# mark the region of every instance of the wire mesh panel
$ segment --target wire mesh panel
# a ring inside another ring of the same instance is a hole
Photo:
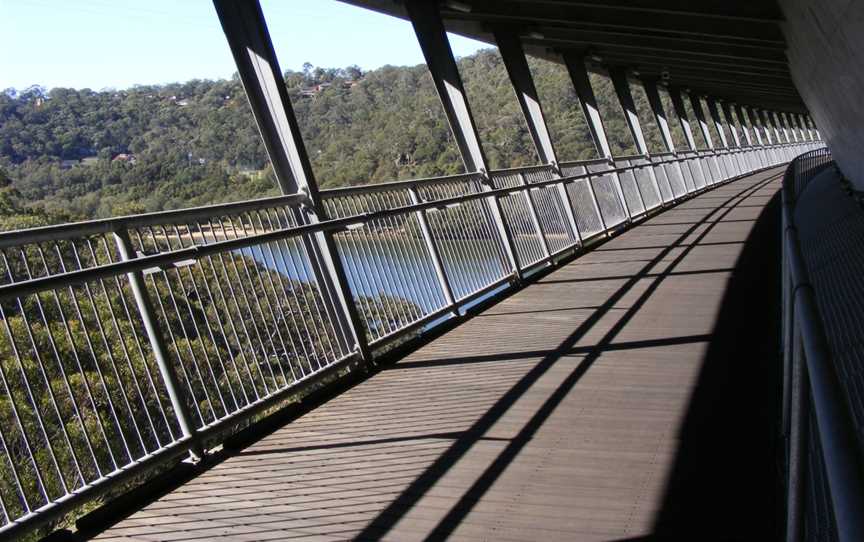
[[[417,212],[406,212],[384,218],[365,221],[352,228],[334,235],[338,249],[355,302],[365,319],[370,341],[377,341],[443,308],[447,303],[436,274],[432,257],[424,241]],[[412,203],[409,192],[401,190],[373,191],[328,199],[327,206],[331,217],[338,218],[408,206]]]
[[[571,203],[572,201],[574,217],[581,236],[583,240],[604,231],[603,222],[594,198],[593,189],[588,179],[580,179],[566,184],[566,187]]]
[[[529,190],[522,191],[505,195],[499,197],[503,218],[511,233],[520,264],[524,268],[540,261],[546,257],[545,250],[545,242],[541,237],[543,233],[539,226],[539,210],[537,214],[538,225],[534,223],[535,202],[529,199]],[[505,170],[490,173],[490,177],[495,188],[506,188],[522,186],[528,182],[520,170]]]
[[[0,491],[4,525],[36,513],[38,509],[65,498],[172,444],[181,435],[154,360],[125,275],[54,289],[0,301]],[[51,275],[61,266],[73,270],[106,262],[114,258],[112,246],[100,238],[33,245],[21,250],[0,250],[0,283],[9,284]]]
[[[716,158],[715,156],[705,154],[701,158],[701,163],[703,167],[703,171],[707,174],[706,183],[709,185],[713,185],[722,180],[722,178]]]
[[[661,203],[661,193],[658,193],[658,189],[662,185],[661,179],[651,176],[655,174],[655,170],[648,159],[640,158],[631,159],[631,164],[634,166],[633,173],[640,194],[646,210],[650,210],[658,207]]]
[[[530,195],[534,201],[538,216],[539,222],[551,253],[556,253],[567,249],[578,243],[578,239],[572,229],[564,206],[570,203],[562,201],[562,193],[557,185],[534,188],[530,190]]]
[[[533,220],[531,204],[528,199],[528,189],[499,197],[503,218],[512,236],[514,245],[522,268],[532,265],[540,261],[545,257],[543,240],[541,238],[542,232],[538,230]]]
[[[616,179],[612,174],[602,174],[590,178],[594,191],[599,209],[603,216],[603,220],[607,228],[616,226],[626,221],[628,217],[619,194]],[[593,165],[588,167],[589,171],[594,172],[601,172],[608,169],[609,165]]]
[[[298,236],[219,252],[168,267],[147,270],[144,276],[169,353],[187,393],[191,413],[198,429],[214,424],[252,404],[285,389],[349,355],[349,341],[327,307],[328,303],[312,268],[310,249],[313,240]],[[129,233],[134,247],[145,255],[175,251],[195,244],[203,245],[232,240],[295,226],[297,222],[290,209],[274,208],[243,215],[217,217],[205,223],[188,224],[184,227],[147,226],[134,229]]]
[[[694,185],[696,189],[702,189],[710,184],[710,172],[707,168],[707,165],[704,159],[700,157],[694,157],[687,162],[694,179]]]
[[[653,160],[654,165],[653,169],[657,183],[657,188],[660,192],[660,198],[664,204],[674,200],[674,195],[672,189],[670,180],[667,169],[662,162],[662,159]]]
[[[442,261],[455,298],[461,300],[499,281],[511,273],[504,248],[493,221],[487,199],[474,199],[457,204],[441,207],[427,213],[430,229],[441,255]],[[481,192],[480,177],[467,181],[459,181],[417,186],[424,201],[436,201]]]
[[[681,163],[676,161],[668,161],[662,164],[662,166],[667,178],[672,199],[676,199],[685,195],[688,191]]]
[[[558,186],[550,185],[531,189],[530,194],[538,216],[538,220],[551,253],[556,253],[571,247],[579,241],[576,237],[568,220],[564,205],[571,205],[562,199],[563,194]],[[556,175],[550,167],[545,166],[536,168],[529,168],[524,171],[523,178],[530,185],[555,179]]]
[[[634,169],[630,169],[619,173],[617,175],[626,203],[628,209],[633,216],[642,214],[645,210],[635,176],[638,171]],[[616,168],[622,168],[629,167],[630,162],[626,160],[616,162]]]

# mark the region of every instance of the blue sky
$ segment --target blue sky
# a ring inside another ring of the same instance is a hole
[[[130,87],[135,84],[151,84],[200,79],[228,78],[236,70],[210,0],[0,0],[0,89],[11,87],[21,89],[33,84],[93,89]],[[332,0],[261,0],[282,70],[300,70],[304,61],[322,67],[344,67],[354,63],[368,70],[387,64],[410,65],[423,63],[422,55],[409,23]],[[486,45],[451,35],[451,44],[457,57],[469,54]]]

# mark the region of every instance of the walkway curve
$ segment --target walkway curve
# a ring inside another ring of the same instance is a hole
[[[701,195],[652,218],[555,271],[471,319],[387,369],[222,462],[101,533],[98,540],[343,540],[347,539],[430,540],[640,540],[676,538],[706,540],[764,540],[775,537],[776,498],[774,440],[777,415],[777,276],[778,197],[782,170],[775,169],[741,179]]]

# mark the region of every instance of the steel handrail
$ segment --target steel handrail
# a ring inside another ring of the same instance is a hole
[[[796,205],[802,193],[795,190],[801,181],[808,182],[832,162],[830,152],[825,147],[800,155],[790,163],[784,176],[782,199],[784,274],[788,282],[784,287],[784,330],[785,334],[784,361],[788,410],[783,416],[790,435],[787,492],[787,542],[798,542],[804,539],[804,525],[806,455],[809,418],[808,405],[812,404],[817,435],[822,452],[834,523],[839,540],[845,542],[864,540],[864,467],[860,456],[856,429],[851,410],[844,397],[840,379],[833,361],[823,321],[816,304],[816,293],[812,285],[800,244],[794,217]],[[799,169],[803,163],[811,166],[802,180]]]
[[[387,229],[402,223],[396,219],[431,216],[437,211],[452,213],[488,198],[502,200],[516,193],[524,193],[534,215],[533,223],[525,216],[513,216],[512,212],[527,214],[528,207],[511,206],[507,226],[520,236],[541,239],[545,248],[542,257],[530,259],[519,266],[519,274],[557,263],[557,258],[567,251],[575,253],[583,247],[586,240],[598,235],[610,235],[628,223],[647,215],[648,211],[630,214],[626,206],[621,210],[627,220],[610,224],[604,216],[611,202],[599,206],[594,190],[595,181],[624,172],[679,161],[691,161],[718,155],[718,150],[705,155],[687,156],[683,153],[674,160],[655,162],[649,157],[638,157],[643,163],[549,179],[502,188],[486,187],[485,191],[455,195],[443,189],[433,200],[425,201],[419,196],[408,205],[400,204],[405,198],[393,198],[394,206],[369,212],[360,212],[316,223],[284,226],[285,221],[281,219],[264,227],[264,234],[255,225],[255,220],[262,221],[260,211],[288,219],[291,211],[307,203],[306,195],[301,194],[249,201],[233,204],[221,204],[182,210],[137,215],[0,233],[0,254],[5,260],[7,251],[19,253],[26,263],[30,246],[36,254],[41,254],[40,243],[52,244],[63,268],[61,272],[40,276],[30,276],[29,268],[24,280],[16,280],[9,271],[10,283],[0,287],[0,303],[17,301],[20,313],[25,315],[25,308],[20,301],[26,296],[31,296],[29,310],[41,309],[39,294],[47,297],[63,289],[77,308],[76,293],[72,291],[72,286],[83,285],[83,289],[79,291],[85,302],[92,293],[87,284],[92,284],[95,290],[102,281],[127,280],[142,286],[144,274],[162,276],[165,292],[175,304],[172,314],[177,311],[175,296],[167,279],[169,271],[179,277],[186,272],[191,281],[175,283],[175,288],[195,288],[190,294],[205,299],[222,299],[223,305],[228,306],[228,299],[235,298],[234,290],[223,292],[217,268],[225,275],[225,289],[232,289],[231,280],[253,280],[257,271],[245,269],[246,279],[242,279],[236,262],[227,264],[220,259],[224,256],[240,253],[244,254],[256,247],[263,258],[275,261],[274,249],[280,251],[287,241],[319,234],[333,235],[366,232],[373,236],[381,232],[383,242],[387,244]],[[276,403],[291,393],[296,393],[297,385],[349,362],[359,360],[357,352],[343,352],[329,359],[321,369],[294,378],[282,388],[277,381],[274,389],[233,408],[230,413],[226,407],[224,416],[213,413],[213,419],[196,422],[197,427],[191,437],[171,435],[167,444],[163,443],[156,449],[96,479],[87,479],[85,484],[22,515],[9,517],[7,524],[0,527],[0,539],[21,534],[69,510],[76,505],[131,476],[130,471],[138,475],[154,466],[175,460],[186,450],[195,449],[197,442]],[[457,298],[446,304],[425,309],[419,317],[408,315],[380,335],[372,337],[369,343],[378,346],[390,344],[420,330],[471,302],[512,285],[515,276],[506,273],[502,276],[495,276],[483,283],[472,282]],[[89,246],[89,237],[113,234],[120,244],[126,242],[126,249],[118,262],[109,257],[109,263],[102,263],[94,256],[95,265],[84,268],[79,261],[79,269],[68,270],[62,265],[63,257],[56,242],[60,240],[68,240],[75,255],[75,241],[80,240],[83,246]],[[467,173],[458,175],[323,191],[323,196],[337,199],[366,194],[383,196],[386,192],[434,187],[443,187],[462,181],[477,181],[479,177],[488,178],[484,173]],[[580,232],[575,223],[553,213],[556,205],[567,205],[574,213],[578,210],[567,187],[584,187],[585,180],[589,189],[582,194],[593,202],[593,211],[602,226],[599,231]],[[130,249],[129,232],[153,234],[155,227],[162,227],[160,236],[186,235],[189,239],[159,242],[152,238],[158,254],[136,255]],[[265,305],[256,307],[261,317],[291,314],[292,307],[281,307],[279,297],[267,298],[267,281],[273,281],[273,277],[257,275],[258,282],[266,297],[244,301],[252,311],[252,301]],[[692,187],[671,201],[679,201],[744,174],[749,174],[761,168],[749,168],[725,173],[722,178],[707,179],[703,188]],[[214,230],[205,230],[195,221],[207,222],[214,218],[218,227],[227,230],[219,220],[225,216],[240,218],[240,226],[231,225],[233,238],[223,231],[221,241]],[[539,212],[545,220],[559,220],[558,228],[570,235],[563,241],[551,247],[548,236],[565,235],[545,230],[549,225],[541,225],[537,217]],[[213,287],[220,289],[212,294],[209,290],[211,285],[202,284],[208,291],[197,292],[199,285],[191,269],[197,269],[201,279],[207,279],[204,270],[208,264],[213,271],[215,280]],[[488,176],[522,174],[550,170],[549,165],[491,171]],[[136,299],[139,313],[135,316],[146,320],[156,320],[155,309],[145,300]],[[395,270],[382,267],[384,261],[376,257],[373,272],[379,281]],[[178,388],[178,393],[189,394],[191,389],[184,388],[181,382],[169,382],[170,376],[163,375],[164,385]],[[361,283],[357,285],[355,304],[369,303],[361,298],[368,293]],[[575,162],[586,167],[610,163],[605,159]],[[777,152],[768,163],[762,164],[761,169],[780,163],[784,156]],[[404,258],[403,250],[395,245],[388,245],[395,259]],[[269,282],[272,294],[285,290],[286,284]],[[816,143],[797,143],[778,147],[798,148]],[[195,328],[202,340],[206,340],[208,330]],[[163,333],[156,325],[147,330],[149,335]],[[172,233],[164,225],[184,226],[182,233],[175,228]],[[192,235],[201,235],[205,244],[195,244]],[[442,241],[429,237],[427,231],[425,242],[434,244]],[[440,277],[448,285],[457,278],[448,276]],[[362,280],[364,271],[354,269],[353,273]],[[102,317],[95,313],[95,300],[89,297],[96,319]],[[753,152],[758,149],[742,148],[737,153]],[[159,294],[155,279],[151,278],[152,289]],[[496,243],[495,234],[491,232],[489,242]],[[560,167],[573,167],[573,163],[564,162]],[[440,257],[433,253],[425,256],[434,259]],[[259,354],[253,347],[251,353],[253,358]],[[540,191],[548,187],[557,187],[552,191]],[[251,234],[245,229],[247,224],[253,228]],[[217,320],[213,324],[222,327],[222,320]],[[522,205],[512,199],[508,204]],[[397,313],[402,309],[397,305],[393,308]],[[242,229],[242,236],[237,235],[236,229]],[[529,229],[520,233],[518,227]],[[289,280],[288,290],[294,289]],[[346,246],[346,251],[357,250]],[[288,259],[295,258],[289,252]]]

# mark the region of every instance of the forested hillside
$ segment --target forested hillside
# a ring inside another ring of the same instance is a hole
[[[0,206],[15,206],[18,223],[73,220],[207,204],[275,194],[277,190],[240,82],[236,80],[202,81],[101,91],[32,87],[21,92],[9,89],[0,95],[0,166],[11,180],[0,187]],[[303,72],[287,72],[284,77],[320,186],[329,187],[449,174],[461,171],[461,164],[426,66],[384,67],[363,73],[359,68],[325,69],[306,65]],[[498,53],[487,49],[458,61],[491,167],[498,168],[536,163],[533,147]],[[531,60],[531,65],[561,161],[594,157],[594,150],[565,69],[547,61]],[[615,153],[633,153],[629,134],[608,81],[595,78],[595,87]],[[652,150],[660,150],[659,136],[648,118],[643,120]],[[644,112],[645,96],[639,92],[636,100]]]

